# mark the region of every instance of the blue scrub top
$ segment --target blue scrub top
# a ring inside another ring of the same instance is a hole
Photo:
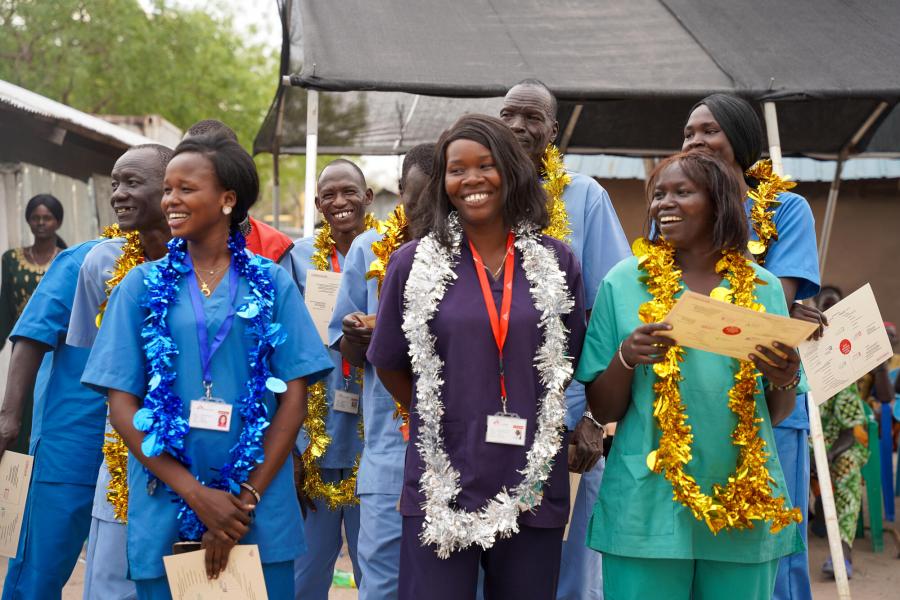
[[[334,392],[339,389],[358,394],[362,393],[358,378],[359,369],[351,368],[351,380],[345,383],[342,371],[342,357],[340,351],[328,348],[334,368],[326,380],[328,412],[326,419],[326,432],[332,440],[326,452],[318,461],[320,468],[339,469],[348,469],[353,466],[358,455],[362,454],[363,442],[359,434],[359,415],[333,410]],[[308,270],[315,270],[310,260],[316,251],[313,237],[296,240],[290,253],[294,278],[300,290],[301,294],[305,296],[305,286]],[[309,440],[305,429],[301,429],[297,442],[298,450],[303,451],[308,447]],[[345,257],[338,252],[338,260],[343,272]]]
[[[563,195],[571,229],[570,246],[581,266],[585,293],[585,308],[590,311],[602,281],[610,269],[624,259],[632,255],[631,250],[607,191],[592,178],[576,173],[570,173],[571,183],[566,186]],[[566,392],[567,408],[566,427],[572,431],[581,419],[586,407],[584,387],[580,382],[573,380]]]
[[[395,406],[392,397],[377,377],[373,366],[366,361],[364,372],[363,396],[361,402],[364,419],[364,450],[357,478],[357,494],[371,493],[399,495],[402,487],[406,446],[399,428],[402,422],[394,417]],[[378,307],[377,279],[367,280],[364,276],[375,257],[370,245],[382,237],[376,230],[369,230],[357,236],[348,251],[343,264],[344,273],[329,328],[329,338],[333,349],[339,350],[339,341],[343,334],[341,325],[343,317],[350,313],[359,311],[368,314],[376,314]]]
[[[114,290],[83,377],[84,383],[104,392],[115,388],[143,399],[147,388],[146,363],[141,332],[148,311],[140,305],[146,291],[144,279],[155,264],[167,261],[168,257],[134,268]],[[171,553],[171,545],[178,540],[177,506],[164,486],[158,486],[152,496],[148,491],[148,474],[133,455],[129,455],[128,555],[130,576],[135,579],[157,578],[165,574],[162,557]],[[278,345],[269,360],[272,373],[285,381],[306,377],[310,384],[327,375],[333,367],[297,290],[286,271],[263,259],[269,266],[269,272],[276,290],[273,321],[281,324],[287,334],[285,343]],[[255,520],[241,543],[259,545],[262,563],[292,560],[306,550],[301,517],[294,487],[291,461],[286,461],[276,475],[257,506]],[[202,397],[203,391],[196,327],[186,277],[179,282],[177,303],[170,308],[168,323],[179,352],[172,367],[178,375],[172,391],[183,400],[182,414],[186,420],[190,412],[190,401]],[[243,394],[250,375],[245,319],[236,317],[232,328],[212,360],[213,395],[232,405]],[[191,472],[204,481],[210,481],[229,458],[229,450],[237,441],[241,430],[240,419],[236,419],[228,433],[190,428],[184,439],[186,453],[192,459]],[[211,340],[229,310],[228,282],[224,281],[203,304]],[[245,279],[240,277],[236,305],[243,304],[251,289]],[[271,419],[277,408],[274,394],[267,393],[266,401]]]
[[[795,300],[801,300],[815,296],[819,292],[820,286],[818,255],[814,217],[808,203],[804,197],[791,192],[785,192],[778,195],[777,199],[781,204],[776,207],[773,220],[778,233],[778,239],[770,245],[764,264],[765,268],[779,278],[793,278],[799,281]],[[776,426],[780,428],[809,430],[809,419],[807,409],[807,398],[805,394],[798,394],[796,406],[791,415]],[[751,239],[758,239],[751,225],[750,230]],[[746,206],[749,213],[752,201],[748,200]]]
[[[31,447],[33,455],[40,449],[40,459],[34,463],[34,481],[93,485],[100,463],[105,409],[104,396],[81,385],[80,380],[89,354],[87,350],[70,346],[65,343],[79,270],[87,254],[100,240],[92,240],[69,248],[56,257],[35,291],[10,335],[10,339],[27,338],[49,346],[52,351],[44,358],[35,389],[35,403]]]
[[[90,250],[84,261],[79,272],[69,329],[66,340],[69,345],[88,349],[92,347],[97,334],[96,318],[100,304],[107,299],[106,284],[115,270],[116,262],[121,255],[124,238],[104,239]],[[97,474],[92,513],[93,517],[109,522],[117,522],[112,505],[106,499],[107,488],[110,478],[109,472],[104,457]],[[107,417],[105,425],[105,434],[113,431]]]

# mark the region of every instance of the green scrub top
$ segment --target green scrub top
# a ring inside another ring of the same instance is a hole
[[[673,500],[673,488],[663,475],[650,471],[646,464],[647,454],[657,448],[660,435],[653,412],[655,374],[649,366],[638,366],[635,371],[632,386],[632,401],[624,418],[618,424],[614,443],[606,466],[602,486],[588,529],[587,545],[601,552],[631,557],[710,560],[746,563],[761,563],[803,550],[803,544],[797,524],[785,528],[777,534],[770,533],[769,522],[760,522],[750,530],[723,530],[716,536],[683,505]],[[685,352],[680,389],[694,437],[692,457],[685,470],[694,477],[705,493],[710,494],[713,483],[724,483],[735,467],[738,453],[730,438],[737,419],[727,406],[727,392],[732,386],[738,360],[688,348]],[[652,298],[639,278],[645,273],[637,268],[637,257],[623,260],[604,279],[595,302],[585,343],[575,377],[586,384],[594,380],[615,359],[619,344],[641,324],[637,308]],[[774,482],[773,493],[789,504],[783,473],[777,458],[772,427],[762,387],[758,383],[756,397],[760,431],[770,455],[767,466]],[[788,315],[780,280],[756,264],[757,277],[767,283],[757,286],[757,298],[770,314]]]

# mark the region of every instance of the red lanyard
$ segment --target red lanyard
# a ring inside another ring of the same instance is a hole
[[[342,356],[342,374],[345,381],[345,385],[349,385],[351,374],[351,370],[349,362],[344,358]],[[331,257],[332,270],[336,273],[341,273],[341,268],[336,247],[333,247]]]
[[[469,243],[488,315],[499,356],[499,373],[502,409],[506,413],[507,394],[505,384],[503,352],[508,331],[511,307],[514,269],[514,233],[510,231],[507,238],[506,251],[504,262],[504,277],[501,310],[499,318],[487,277],[486,268],[482,259],[470,240]]]

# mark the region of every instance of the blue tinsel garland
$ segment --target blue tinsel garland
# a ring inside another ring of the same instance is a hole
[[[218,477],[203,485],[235,494],[240,493],[240,483],[246,481],[253,468],[264,461],[263,438],[265,430],[270,424],[264,399],[267,390],[278,393],[286,391],[286,384],[271,374],[268,363],[274,348],[286,340],[280,324],[272,322],[275,289],[269,277],[269,266],[257,256],[247,256],[243,234],[236,232],[229,237],[228,246],[238,274],[249,282],[250,292],[236,312],[237,316],[247,321],[246,334],[251,341],[248,361],[251,372],[246,394],[235,403],[243,424],[238,442],[230,450],[230,460],[219,470]],[[168,311],[177,301],[180,279],[192,269],[185,261],[187,244],[182,238],[173,238],[168,244],[168,257],[150,270],[144,280],[148,291],[141,305],[150,311],[142,332],[149,384],[143,405],[134,416],[134,427],[146,433],[142,446],[144,456],[151,457],[167,452],[189,468],[191,461],[184,451],[184,439],[188,431],[188,423],[182,415],[182,399],[171,390],[176,377],[173,364],[178,353],[167,320]],[[198,541],[207,529],[183,498],[176,496],[175,502],[179,505],[179,535],[182,540]]]

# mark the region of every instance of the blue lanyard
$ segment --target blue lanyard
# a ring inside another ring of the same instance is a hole
[[[232,327],[236,311],[234,305],[237,294],[237,284],[238,274],[233,262],[229,269],[229,300],[228,313],[216,333],[211,344],[209,343],[205,312],[200,290],[194,272],[192,261],[188,254],[187,262],[191,269],[188,275],[188,284],[198,337],[201,363],[203,374],[203,382],[207,398],[211,397],[212,380],[211,375],[211,361],[212,357],[222,344]]]

